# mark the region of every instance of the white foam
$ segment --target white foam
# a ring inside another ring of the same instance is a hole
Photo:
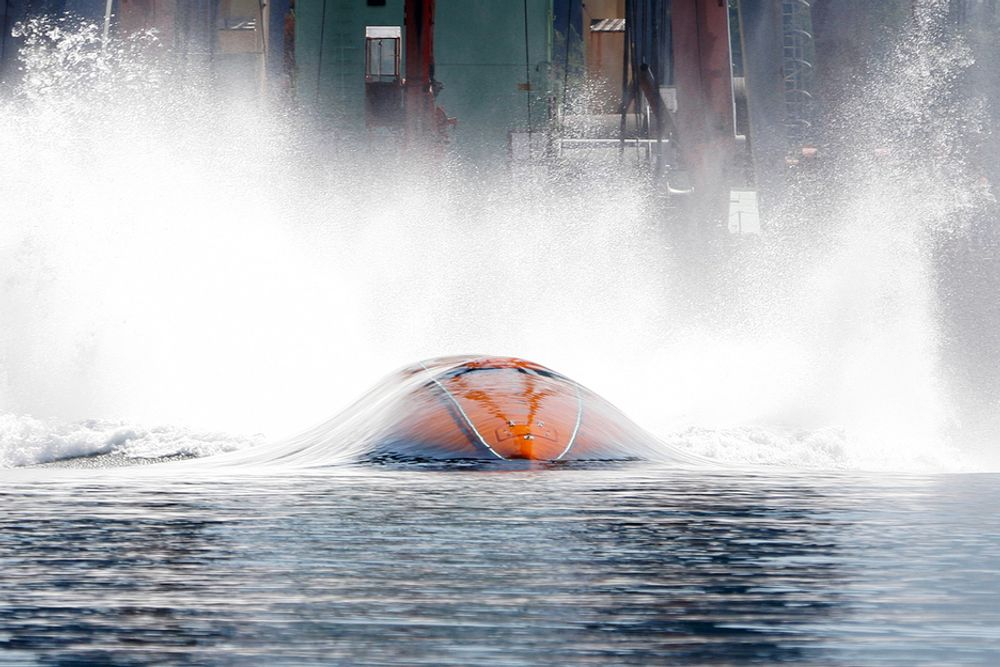
[[[261,443],[262,436],[243,436],[221,433],[203,432],[181,427],[166,426],[146,427],[118,422],[91,420],[69,423],[55,423],[28,416],[0,413],[0,468],[20,467],[101,454],[115,454],[134,459],[176,456],[202,457],[249,447]]]
[[[800,469],[825,470],[916,472],[961,472],[981,469],[976,463],[963,456],[958,449],[943,443],[931,451],[918,447],[908,448],[905,442],[871,438],[864,434],[850,432],[842,428],[802,429],[748,426],[723,428],[691,427],[665,437],[663,441],[679,450],[721,463]]]
[[[33,44],[19,98],[0,109],[0,197],[5,203],[0,235],[0,404],[7,413],[43,415],[43,421],[7,416],[0,465],[18,465],[107,451],[202,452],[246,442],[211,430],[289,433],[331,417],[393,368],[427,357],[470,352],[527,357],[571,376],[612,401],[641,425],[701,454],[724,460],[822,467],[902,467],[951,459],[943,434],[951,408],[939,357],[940,330],[929,239],[959,211],[978,205],[962,157],[911,146],[919,160],[830,159],[831,193],[809,207],[832,209],[820,231],[793,205],[755,244],[740,246],[708,294],[699,293],[664,243],[663,220],[647,187],[618,168],[579,176],[512,179],[477,165],[412,165],[384,146],[358,148],[247,106],[236,114],[207,89],[170,90],[170,77],[128,45],[100,51],[92,25],[78,37],[66,26]],[[916,126],[955,141],[966,120],[935,116],[936,105],[907,102],[949,99],[940,76],[929,80],[918,69],[939,62],[949,73],[962,66],[961,50],[944,45],[875,79],[852,108],[865,117],[850,125],[859,152],[888,140],[910,147],[911,107],[923,111]],[[205,431],[139,428],[113,420],[131,414],[141,423],[194,424]],[[64,51],[91,55],[64,66]]]

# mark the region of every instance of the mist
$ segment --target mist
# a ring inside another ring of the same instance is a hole
[[[178,71],[148,33],[102,46],[95,26],[65,18],[24,25],[23,79],[2,104],[0,137],[0,409],[23,450],[90,430],[96,447],[108,447],[109,432],[212,433],[232,448],[285,436],[331,417],[389,371],[423,358],[466,353],[520,356],[554,367],[609,399],[647,429],[674,445],[725,461],[804,466],[890,469],[986,469],[997,464],[996,452],[960,428],[969,415],[998,407],[996,388],[955,381],[954,323],[959,309],[940,287],[955,240],[969,238],[994,202],[972,155],[987,132],[985,109],[961,90],[962,75],[974,64],[973,52],[958,37],[943,39],[936,4],[930,2],[882,62],[872,63],[872,79],[845,97],[832,124],[847,148],[794,178],[786,200],[775,204],[766,234],[702,245],[680,242],[642,173],[627,167],[517,169],[441,155],[417,155],[387,138],[344,137],[302,108],[235,97],[220,99],[197,72]]]

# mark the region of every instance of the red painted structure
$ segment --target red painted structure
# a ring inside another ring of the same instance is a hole
[[[406,0],[404,6],[405,76],[404,89],[405,129],[408,144],[417,144],[436,139],[445,139],[448,126],[455,124],[435,102],[435,86],[439,85],[434,78],[434,28],[435,0]]]
[[[729,189],[727,167],[735,157],[734,108],[731,68],[728,4],[725,0],[673,0],[671,7],[674,80],[677,88],[678,104],[675,120],[681,157],[688,170],[694,193],[692,214],[696,223],[718,223],[724,220],[728,212]]]

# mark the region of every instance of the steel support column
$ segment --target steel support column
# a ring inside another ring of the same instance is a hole
[[[411,144],[423,142],[435,133],[435,107],[433,90],[434,62],[434,47],[433,43],[434,29],[435,0],[406,0],[404,9],[405,35],[405,122],[407,142]]]
[[[765,224],[784,196],[787,147],[785,124],[786,113],[783,62],[782,6],[780,0],[740,0],[739,5],[744,74],[746,80],[750,135],[750,149],[759,201]]]
[[[727,167],[734,155],[734,114],[728,18],[728,3],[724,0],[673,0],[671,7],[674,82],[677,88],[678,104],[676,119],[679,148],[693,187],[690,224],[697,230],[710,234],[721,228],[728,214],[729,190]]]

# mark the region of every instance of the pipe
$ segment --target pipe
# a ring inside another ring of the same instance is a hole
[[[665,135],[677,152],[678,163],[683,163],[682,153],[680,149],[681,138],[679,137],[674,119],[669,109],[665,106],[659,90],[659,86],[652,69],[644,62],[639,69],[638,84],[644,97],[648,100],[655,125],[655,136],[650,143],[655,143],[656,149],[656,174],[660,176],[664,167],[664,156],[662,143]],[[680,189],[669,187],[671,192],[677,194],[688,194],[693,189]]]
[[[662,101],[660,97],[656,80],[650,68],[647,64],[643,63],[640,67],[639,86],[650,105],[651,111],[654,117],[656,124],[656,138],[662,138],[662,131],[664,123]]]
[[[113,0],[106,0],[102,38],[102,48],[106,47],[108,42],[110,25],[112,14]]]
[[[317,57],[316,102],[318,107],[321,99],[322,78],[323,56],[323,49],[325,37],[326,18],[327,10],[327,0],[323,0],[322,5],[322,9],[320,23],[320,28],[319,45]]]
[[[523,4],[524,22],[524,42],[525,62],[526,84],[526,100],[527,122],[527,130],[530,138],[532,132],[531,103],[531,82],[530,65],[529,34],[528,1],[524,0]],[[530,139],[529,140],[529,152],[530,150]]]

